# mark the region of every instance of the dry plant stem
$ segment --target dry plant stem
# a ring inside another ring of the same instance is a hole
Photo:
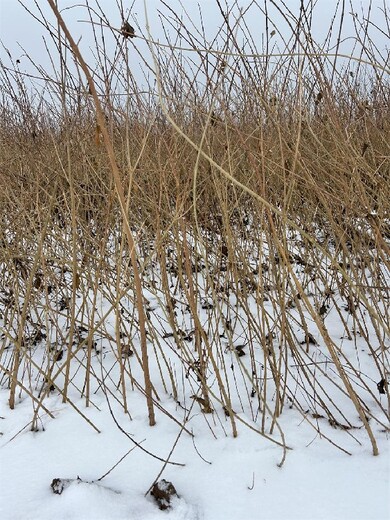
[[[32,268],[29,273],[26,272],[24,276],[26,285],[26,293],[22,309],[18,318],[18,326],[12,370],[10,376],[10,390],[9,403],[10,409],[14,409],[15,405],[15,398],[16,388],[19,384],[18,375],[21,361],[26,347],[24,345],[24,331],[27,315],[29,302],[32,294],[34,277],[41,257],[44,237],[46,232],[46,227],[49,221],[46,221],[38,247]]]
[[[231,422],[233,437],[237,437],[238,434],[234,415],[229,397],[221,377],[219,369],[208,337],[201,324],[198,313],[192,282],[191,271],[187,261],[185,259],[187,272],[187,277],[189,285],[189,289],[187,293],[185,281],[181,275],[182,288],[185,294],[191,309],[191,313],[195,324],[195,330],[198,335],[197,351],[198,351],[200,366],[199,376],[202,386],[202,392],[205,397],[204,411],[207,413],[211,411],[210,403],[208,395],[209,389],[206,382],[206,364],[203,359],[203,350],[201,347],[202,341],[205,345],[205,352],[213,367],[214,371],[223,400],[223,404],[228,411],[229,417]],[[187,247],[186,240],[185,227],[183,230],[183,241],[185,252]],[[188,260],[188,250],[185,256]]]
[[[165,464],[166,463],[171,465],[184,467],[186,464],[171,461],[166,459],[164,459],[146,449],[141,445],[144,441],[139,442],[135,441],[129,433],[125,431],[116,418],[112,409],[107,393],[106,392],[105,398],[106,396],[106,401],[110,411],[111,416],[119,430],[137,447],[140,448],[143,452]]]
[[[17,381],[17,386],[18,386],[35,402],[42,407],[45,412],[53,419],[56,417],[38,400],[38,399],[29,389],[18,380]],[[5,374],[9,374],[9,370],[1,364],[0,363],[0,368]]]
[[[66,401],[87,423],[91,425],[94,430],[98,433],[101,433],[99,429],[95,425],[73,402],[72,400],[67,397]],[[42,408],[51,415],[50,413],[43,404],[43,401],[46,396],[48,392],[43,392],[40,399],[35,398],[33,400],[37,402],[37,406],[34,412],[33,424],[36,422],[40,408]],[[48,378],[46,374],[42,372],[41,368],[35,363],[33,359],[30,358],[30,362],[33,367],[46,378]],[[49,387],[52,385],[58,390],[61,395],[63,394],[63,390],[56,385],[54,381],[49,379],[47,383]],[[17,384],[23,388],[23,384],[19,383]]]
[[[195,403],[195,401],[194,400],[187,414],[187,418],[184,418],[182,425],[175,440],[169,453],[167,458],[158,474],[155,478],[153,482],[144,495],[145,496],[147,496],[153,487],[156,482],[158,481],[165,469],[168,464],[171,457],[179,441],[182,434],[185,429],[185,425],[187,421],[190,416],[192,409]],[[192,439],[194,442],[194,437],[192,434]]]
[[[107,128],[104,115],[93,79],[76,43],[70,33],[60,14],[57,6],[53,0],[47,0],[60,25],[68,41],[77,60],[87,79],[90,90],[95,103],[97,120],[103,137],[105,146],[110,160],[111,170],[114,180],[122,215],[134,275],[137,298],[136,304],[137,306],[140,331],[141,346],[143,370],[145,383],[145,389],[150,427],[156,424],[155,419],[147,349],[147,343],[145,323],[145,314],[143,300],[143,294],[140,274],[137,262],[137,255],[134,241],[126,212],[126,201],[118,167],[116,161],[113,146]]]
[[[215,56],[222,56],[225,58],[231,57],[242,58],[261,58],[265,59],[274,58],[303,58],[307,57],[312,58],[324,57],[331,58],[343,58],[373,67],[386,73],[390,73],[390,68],[379,63],[359,58],[347,54],[324,52],[297,52],[275,53],[273,52],[269,54],[255,53],[241,53],[226,51],[219,51],[213,48],[194,48],[168,45],[152,39],[150,33],[147,39],[145,39],[147,43],[156,47],[167,48],[171,51],[176,50],[189,53],[193,52],[198,54],[202,53],[207,54],[211,54]]]
[[[190,254],[188,249],[187,238],[187,230],[182,219],[180,228],[181,229],[184,257],[185,267],[187,278],[189,295],[188,299],[191,309],[192,316],[195,323],[195,349],[197,353],[199,361],[199,368],[202,390],[202,397],[204,400],[204,408],[207,410],[211,410],[210,400],[208,394],[208,388],[206,383],[207,365],[208,360],[203,353],[202,344],[202,328],[198,317],[197,304],[197,299],[192,279]],[[183,289],[186,287],[183,279]]]
[[[289,269],[301,297],[312,316],[324,340],[333,361],[349,395],[363,423],[371,442],[374,456],[378,455],[379,453],[375,437],[369,424],[365,413],[359,400],[341,363],[334,347],[334,344],[320,317],[311,304],[302,288],[300,283],[291,267],[289,260],[287,259],[285,250],[281,244],[275,230],[275,229],[272,223],[273,228],[275,244],[276,243],[280,254],[283,258],[285,264]],[[270,222],[273,222],[270,214]]]
[[[100,482],[101,481],[111,473],[127,456],[134,450],[139,446],[134,446],[126,452],[108,471],[95,481],[98,482]],[[138,445],[141,445],[145,440],[145,439],[138,443]]]
[[[70,371],[72,347],[75,328],[76,302],[77,280],[77,230],[76,226],[75,193],[73,185],[73,175],[72,177],[69,143],[67,143],[67,160],[68,174],[67,172],[68,179],[71,189],[71,204],[72,226],[72,291],[71,304],[70,327],[67,354],[67,358],[65,374],[65,378],[63,396],[63,402],[65,403],[67,399],[67,395],[70,375]]]

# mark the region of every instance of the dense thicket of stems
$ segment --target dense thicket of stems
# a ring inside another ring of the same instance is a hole
[[[382,56],[371,33],[379,29],[368,20],[359,25],[357,21],[353,56],[343,56],[341,34],[348,12],[343,12],[331,26],[324,45],[311,38],[312,7],[302,8],[297,18],[285,9],[279,14],[291,28],[291,38],[279,33],[268,12],[277,2],[250,3],[266,21],[266,33],[260,47],[246,25],[246,12],[220,5],[222,26],[211,43],[199,29],[170,10],[162,22],[167,45],[160,45],[147,30],[131,39],[110,25],[103,4],[89,13],[97,63],[87,64],[55,6],[50,0],[59,26],[48,30],[56,43],[60,67],[52,76],[36,65],[38,83],[23,74],[15,63],[1,66],[0,131],[0,327],[0,384],[9,387],[11,409],[16,405],[18,395],[28,395],[34,405],[34,429],[49,392],[58,390],[71,405],[76,391],[90,404],[93,388],[121,401],[126,413],[128,391],[145,393],[150,424],[154,424],[154,406],[161,410],[160,391],[170,394],[177,400],[196,399],[206,417],[221,408],[235,437],[243,423],[285,447],[278,419],[287,405],[296,407],[317,430],[319,417],[326,417],[332,426],[351,430],[357,417],[369,435],[374,454],[378,453],[372,422],[387,427],[390,409],[389,379],[390,109],[389,60]],[[92,368],[100,354],[96,338],[116,355],[112,371],[103,375]],[[128,63],[137,56],[148,76],[148,89],[139,86]],[[367,351],[375,379],[363,372],[360,365],[360,349]],[[150,45],[147,56],[140,54],[137,45],[143,38]],[[343,340],[333,334],[335,317],[344,333]],[[76,385],[78,370],[86,371],[83,388]],[[113,57],[105,51],[108,37],[115,43]],[[389,12],[384,5],[383,25],[389,27]],[[178,366],[187,384],[178,383]],[[284,48],[272,46],[278,35]],[[152,299],[159,302],[158,311],[149,304]],[[156,372],[149,371],[149,357]]]

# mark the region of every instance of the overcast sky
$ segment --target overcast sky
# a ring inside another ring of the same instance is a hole
[[[50,40],[43,26],[28,13],[17,0],[0,0],[0,38],[3,46],[10,52],[15,64],[16,59],[20,60],[19,67],[21,71],[30,72],[34,69],[25,54],[50,73],[52,66],[44,43],[50,44]],[[185,19],[187,25],[192,22],[197,28],[201,28],[199,8],[202,12],[202,21],[205,26],[206,38],[210,43],[223,22],[216,0],[183,0],[187,13],[185,14],[178,0],[166,1],[174,12]],[[75,39],[80,41],[80,46],[89,59],[93,59],[90,50],[93,44],[91,23],[87,23],[88,18],[84,0],[58,0],[61,11]],[[230,7],[235,5],[231,17],[238,16],[240,7],[245,13],[245,20],[260,50],[265,30],[265,17],[261,11],[265,4],[264,0],[257,0],[258,6],[254,5],[246,12],[248,5],[254,3],[247,0],[240,0],[236,2],[222,0],[224,5]],[[315,4],[312,28],[312,34],[318,45],[323,42],[335,11],[337,0],[304,0],[305,4]],[[371,21],[382,29],[382,33],[373,26],[371,33],[380,50],[388,55],[389,43],[383,9],[388,0],[373,0],[372,4]],[[164,34],[161,27],[161,14],[172,18],[172,13],[158,0],[146,0],[152,37],[156,40],[164,41]],[[271,20],[270,31],[275,28],[282,33],[274,35],[272,42],[278,50],[283,50],[283,38],[288,38],[291,34],[287,24],[267,0]],[[145,30],[144,0],[125,1],[126,14],[133,25]],[[119,29],[121,25],[121,19],[116,0],[100,0],[100,4],[108,17],[110,25]],[[354,19],[360,24],[367,15],[369,0],[348,2],[346,12],[351,13],[351,8],[358,16]],[[353,18],[348,14],[343,27],[344,49],[351,51],[353,41],[350,37],[354,34]],[[54,17],[46,1],[39,0],[38,4],[47,20],[54,24]],[[299,11],[300,0],[284,0],[295,16]],[[33,10],[38,18],[43,18],[32,0],[22,0],[24,4]],[[7,53],[1,48],[0,57],[4,65],[11,65]],[[131,41],[141,49],[147,44],[138,38]],[[114,45],[114,41],[107,30],[107,46]],[[238,40],[244,45],[244,39],[238,33]],[[89,6],[95,6],[95,0],[89,0]],[[281,1],[275,1],[281,7]],[[335,30],[334,39],[338,35]],[[170,34],[174,33],[171,27]]]

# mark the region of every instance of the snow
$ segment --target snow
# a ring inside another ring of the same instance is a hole
[[[324,440],[317,438],[295,410],[287,410],[281,420],[289,450],[285,464],[280,469],[281,449],[246,428],[240,428],[238,437],[224,436],[220,431],[217,439],[210,438],[199,416],[195,417],[196,449],[207,462],[199,458],[189,435],[183,433],[170,460],[182,463],[184,467],[168,466],[162,476],[174,484],[180,497],[170,511],[160,511],[150,496],[144,496],[163,465],[136,448],[100,483],[73,483],[60,495],[53,495],[50,484],[54,478],[80,478],[85,481],[97,480],[132,447],[131,442],[115,427],[104,399],[94,399],[100,410],[84,407],[81,400],[77,404],[102,432],[97,434],[71,407],[62,404],[59,398],[50,397],[46,404],[56,415],[55,421],[43,416],[44,431],[32,432],[28,428],[31,416],[31,406],[25,399],[14,411],[6,407],[7,391],[1,391],[1,396],[0,503],[0,517],[4,520],[118,519],[151,520],[162,518],[173,520],[281,519],[368,520],[387,520],[390,514],[389,487],[389,450],[385,435],[381,433],[379,444],[380,456],[373,457],[366,436],[360,430],[356,436],[362,442],[363,448],[338,431],[340,444],[352,452],[352,456],[341,452]],[[179,427],[161,413],[157,413],[157,425],[150,429],[145,418],[144,401],[140,398],[133,401],[131,407],[133,418],[131,423],[116,403],[111,403],[116,417],[137,442],[144,440],[143,446],[161,457],[167,457],[179,432]]]
[[[381,454],[375,458],[365,429],[351,402],[336,385],[338,377],[313,321],[306,315],[313,341],[306,345],[304,329],[297,324],[296,335],[302,345],[302,359],[309,363],[315,361],[328,375],[317,373],[316,384],[322,382],[340,409],[331,409],[338,423],[332,425],[318,407],[318,402],[299,387],[299,360],[289,358],[289,368],[296,377],[296,402],[302,403],[300,408],[287,399],[278,423],[287,445],[286,460],[278,427],[270,433],[270,412],[276,404],[271,381],[263,436],[260,428],[262,415],[248,389],[243,368],[251,369],[249,355],[238,355],[240,350],[247,351],[251,343],[237,299],[231,293],[219,307],[219,312],[230,319],[233,336],[222,340],[218,362],[227,364],[225,374],[237,420],[238,436],[233,438],[230,418],[226,416],[209,372],[213,413],[202,414],[199,398],[199,382],[186,357],[191,355],[193,323],[184,304],[177,304],[177,321],[187,336],[188,352],[174,348],[159,289],[152,285],[145,292],[150,320],[160,341],[157,351],[150,335],[148,343],[152,380],[160,399],[155,426],[149,427],[145,398],[131,382],[130,374],[137,382],[142,382],[142,371],[136,355],[125,356],[127,412],[124,408],[116,352],[116,318],[109,296],[116,291],[102,291],[96,303],[96,322],[105,315],[105,321],[93,338],[96,343],[92,357],[91,393],[89,407],[80,395],[85,381],[86,350],[83,346],[83,329],[73,348],[75,353],[69,389],[69,402],[64,404],[57,388],[42,401],[54,419],[41,407],[33,432],[32,419],[36,406],[26,392],[18,390],[15,410],[8,407],[9,389],[3,384],[0,391],[0,519],[5,520],[108,520],[112,519],[147,520],[163,519],[170,520],[388,520],[390,516],[390,457],[384,397],[364,392],[351,369],[350,373],[373,416],[370,422]],[[364,341],[357,332],[350,341],[336,311],[330,308],[326,317],[329,334],[343,346],[343,363],[350,362],[372,391],[376,392],[377,374]],[[162,511],[148,491],[154,482],[162,478],[174,485],[178,494],[167,511]],[[220,328],[221,320],[208,295],[200,295],[199,314],[210,337]],[[44,366],[46,340],[49,346],[54,340],[53,331],[46,330],[48,337],[30,348],[37,367]],[[37,397],[42,386],[36,370],[22,372],[24,384]],[[260,382],[265,378],[261,346],[252,344]],[[127,295],[120,300],[123,319],[131,315],[132,299]],[[139,349],[139,337],[130,324],[125,336],[135,350]],[[51,482],[57,479],[70,479],[60,495],[52,492]],[[172,367],[178,394],[174,399],[165,366]],[[263,302],[269,316],[276,316],[271,297]],[[67,331],[66,308],[60,326]],[[61,373],[55,382],[60,389],[64,378]],[[249,306],[256,316],[253,297],[249,297]],[[64,361],[60,359],[54,363],[54,374]],[[299,313],[292,307],[289,313],[298,320]],[[278,340],[270,333],[270,349]],[[343,320],[353,329],[347,311]],[[199,288],[206,283],[196,274]],[[161,362],[161,352],[166,356],[167,366]],[[4,349],[5,358],[13,349]],[[238,398],[245,395],[244,405]]]
[[[171,459],[183,463],[185,467],[167,467],[163,477],[173,482],[181,498],[170,511],[160,511],[150,497],[145,498],[144,494],[163,465],[136,449],[99,484],[74,483],[59,496],[52,493],[50,483],[56,477],[89,480],[96,480],[129,449],[129,442],[113,425],[104,403],[99,403],[101,410],[82,410],[103,430],[101,434],[94,432],[76,412],[51,398],[51,409],[56,409],[56,420],[46,422],[45,431],[33,432],[25,430],[12,441],[7,443],[28,421],[29,408],[23,402],[16,413],[5,407],[6,393],[2,392],[2,436],[0,489],[1,497],[1,518],[5,520],[102,519],[202,519],[206,520],[247,519],[269,519],[384,520],[389,517],[389,454],[385,439],[380,443],[381,455],[374,458],[364,438],[365,449],[346,445],[355,452],[352,456],[346,455],[319,438],[313,438],[312,430],[306,427],[296,412],[289,410],[284,419],[288,443],[292,448],[283,467],[279,469],[280,448],[272,446],[253,432],[243,428],[237,438],[223,437],[212,439],[199,435],[196,441],[197,450],[210,464],[205,462],[196,454],[189,436],[182,437]],[[140,407],[132,422],[121,420],[138,441],[146,439],[144,446],[161,456],[167,456],[178,432],[167,418],[159,414],[157,426],[149,428]]]

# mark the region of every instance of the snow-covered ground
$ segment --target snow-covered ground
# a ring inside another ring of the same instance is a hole
[[[346,338],[346,322],[353,331],[353,321],[346,309],[343,317],[330,305],[326,310],[326,324],[332,338],[342,343],[343,364],[349,363],[350,376],[371,413],[370,424],[377,441],[380,454],[374,458],[371,444],[356,410],[340,389],[338,375],[314,325],[307,315],[313,341],[309,341],[299,323],[300,313],[291,305],[290,316],[296,320],[295,330],[302,354],[308,365],[314,361],[325,370],[316,377],[316,383],[322,383],[335,404],[330,412],[338,420],[332,424],[318,406],[316,395],[325,396],[319,387],[305,393],[300,385],[300,360],[288,357],[290,390],[295,388],[295,394],[285,398],[285,406],[276,426],[270,431],[275,400],[275,389],[269,380],[269,410],[259,410],[259,402],[249,386],[245,369],[251,371],[255,361],[258,371],[256,378],[261,389],[269,375],[262,364],[263,352],[256,338],[247,336],[245,319],[232,293],[215,308],[200,274],[196,283],[206,291],[199,299],[199,315],[210,338],[220,338],[217,360],[235,412],[238,436],[233,438],[230,417],[223,411],[211,366],[207,368],[213,412],[202,413],[200,401],[191,396],[200,396],[196,371],[189,361],[193,347],[193,325],[187,305],[180,303],[176,270],[171,269],[170,286],[176,288],[176,319],[188,336],[188,353],[176,348],[157,283],[152,283],[145,289],[150,329],[157,331],[156,337],[148,336],[152,382],[159,398],[155,426],[149,427],[145,398],[137,387],[143,380],[138,354],[138,333],[132,326],[132,301],[126,297],[121,298],[121,325],[109,299],[116,290],[102,291],[96,301],[95,330],[91,350],[90,403],[82,396],[86,378],[88,331],[79,326],[73,346],[74,354],[67,404],[58,390],[63,385],[66,350],[59,356],[63,346],[57,334],[54,350],[54,332],[37,307],[30,321],[30,335],[38,321],[46,337],[35,338],[19,371],[19,379],[36,398],[34,402],[19,385],[15,409],[9,409],[7,379],[3,376],[0,396],[0,519],[5,520],[117,519],[140,520],[168,519],[173,520],[272,520],[337,520],[385,520],[390,518],[390,458],[385,396],[377,392],[378,378],[371,354],[355,328],[354,338]],[[165,479],[175,486],[177,494],[168,510],[161,510],[149,491],[156,479]],[[44,386],[38,369],[51,363],[56,385],[38,405]],[[64,339],[69,330],[66,300],[59,302],[59,292],[50,295],[57,310]],[[125,386],[120,379],[117,343],[125,337],[137,355],[122,352]],[[262,304],[266,312],[277,321],[272,289]],[[13,348],[12,341],[3,335],[2,363],[5,367]],[[65,486],[61,494],[52,493],[52,479],[62,479]],[[258,310],[253,293],[246,299],[255,317]],[[229,317],[230,338],[222,328],[221,316]],[[79,310],[88,301],[80,288],[77,295]],[[316,305],[316,288],[307,284],[309,296]],[[363,387],[351,367],[356,368],[368,388]],[[294,269],[303,279],[305,270],[298,263]],[[92,306],[83,312],[90,318]],[[282,430],[287,450],[283,449]],[[238,355],[245,347],[246,355]],[[123,406],[126,395],[127,411]],[[336,292],[334,299],[342,297]]]
[[[56,415],[55,421],[43,416],[45,431],[31,432],[29,426],[32,411],[29,402],[20,403],[14,412],[6,408],[7,392],[2,391],[1,396],[0,506],[1,518],[5,520],[116,519],[142,520],[159,518],[219,520],[248,519],[266,519],[387,520],[390,514],[389,485],[389,452],[386,434],[379,434],[380,456],[373,457],[366,436],[359,431],[355,436],[363,442],[361,446],[341,432],[336,435],[341,444],[352,452],[352,456],[343,453],[314,434],[297,412],[288,409],[281,419],[288,445],[292,448],[282,468],[277,467],[281,457],[281,449],[246,428],[241,429],[236,440],[215,428],[217,439],[212,437],[200,417],[195,417],[188,425],[195,435],[194,443],[188,434],[183,433],[170,459],[185,466],[167,466],[162,476],[174,484],[180,497],[170,511],[160,511],[152,498],[144,495],[164,465],[136,447],[103,481],[97,482],[134,444],[115,426],[103,397],[93,399],[97,408],[84,409],[82,402],[77,403],[102,433],[97,433],[70,407],[62,404],[60,398],[52,396],[45,405]],[[163,458],[167,457],[181,429],[163,414],[157,414],[157,425],[151,429],[146,422],[144,401],[135,397],[130,404],[132,422],[112,403],[113,413],[126,431],[147,450]],[[86,482],[75,482],[60,495],[53,494],[50,485],[54,478],[78,478]],[[169,411],[176,411],[175,403],[164,402]],[[333,428],[329,435],[336,436]]]

